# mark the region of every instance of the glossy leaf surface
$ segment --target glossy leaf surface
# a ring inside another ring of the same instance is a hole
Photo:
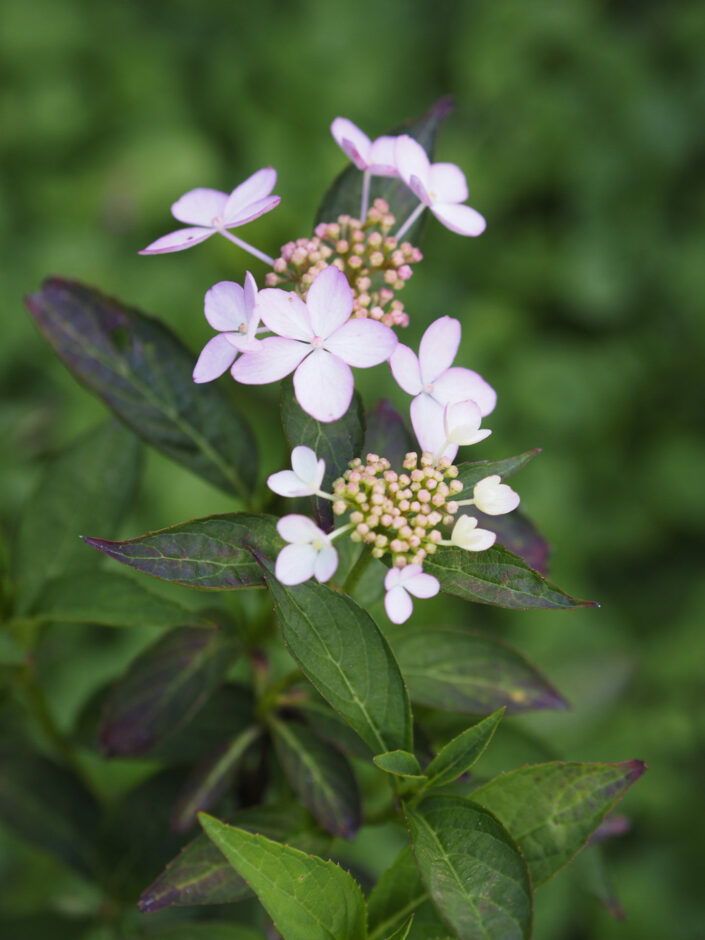
[[[467,729],[448,743],[431,762],[425,770],[429,786],[442,786],[453,781],[470,769],[482,755],[490,742],[504,714],[504,709],[500,709],[477,724]]]

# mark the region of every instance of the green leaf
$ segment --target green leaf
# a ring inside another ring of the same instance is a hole
[[[407,940],[414,920],[414,915],[412,914],[407,921],[391,934],[388,936],[387,940]]]
[[[352,877],[335,863],[311,856],[291,847],[228,825],[203,814],[199,817],[207,834],[254,891],[285,940],[363,940],[366,936],[366,910],[361,890]]]
[[[5,629],[0,629],[0,666],[16,666],[24,664],[29,656],[15,640],[11,634]]]
[[[306,676],[324,698],[354,729],[375,753],[397,749],[411,750],[413,746],[412,718],[408,697],[399,668],[386,640],[370,616],[349,597],[333,590],[326,585],[310,581],[293,587],[286,586],[277,581],[269,564],[260,556],[286,646]]]
[[[188,844],[167,866],[165,871],[142,893],[138,906],[143,913],[151,913],[172,906],[206,905],[236,902],[250,896],[251,892],[244,880],[231,866],[217,847],[203,832]],[[327,850],[329,838],[319,830],[307,812],[301,807],[294,805],[260,807],[236,813],[233,820],[240,828],[264,834],[278,841],[284,841],[304,851],[321,853]]]
[[[349,214],[357,218],[360,212],[363,174],[351,163],[336,179],[325,195],[316,216],[315,223],[336,221],[340,214]],[[452,109],[452,98],[445,97],[440,99],[421,117],[387,132],[391,135],[407,134],[417,140],[432,159],[437,134],[441,124]],[[384,198],[389,204],[390,210],[397,220],[396,229],[403,223],[420,202],[408,187],[399,178],[372,177],[370,189],[370,205],[375,198]],[[423,222],[419,220],[411,226],[406,235],[406,239],[416,244]]]
[[[319,422],[301,409],[295,397],[292,379],[287,379],[282,383],[281,402],[281,416],[284,429],[290,447],[305,445],[312,449],[318,458],[325,460],[326,469],[322,485],[323,490],[329,492],[333,481],[340,477],[348,467],[348,462],[361,455],[365,433],[364,412],[359,394],[355,392],[347,412],[337,421],[326,423]],[[314,504],[318,524],[326,530],[332,527],[334,518],[330,502],[316,497]]]
[[[442,786],[453,781],[470,769],[482,755],[490,742],[505,712],[505,708],[501,708],[477,724],[467,729],[448,743],[437,755],[426,768],[427,786]]]
[[[147,753],[163,739],[188,722],[221,683],[227,670],[239,652],[239,646],[230,638],[215,630],[184,627],[175,629],[141,654],[132,662],[124,676],[116,682],[106,704],[101,730],[101,747],[108,756],[133,756]]]
[[[526,865],[513,841],[494,817],[463,798],[437,795],[426,799],[416,811],[406,808],[413,849],[423,880],[440,912],[456,932],[459,940],[521,940],[530,936],[532,919],[532,893]]]
[[[405,846],[390,867],[383,873],[367,898],[368,910],[369,940],[384,940],[392,930],[399,928],[413,912],[414,917],[413,926],[410,933],[410,940],[431,940],[445,934],[447,927],[431,901],[429,892],[421,879],[417,865],[410,847]]]
[[[633,760],[620,763],[595,763],[553,762],[527,766],[498,776],[471,793],[472,801],[489,809],[506,827],[520,847],[529,867],[533,884],[537,886],[548,880],[577,854],[626,790],[644,773],[646,766],[642,761]]]
[[[140,444],[133,434],[113,420],[86,434],[49,462],[33,496],[29,499],[20,522],[15,569],[18,591],[18,613],[28,613],[45,583],[68,573],[97,567],[99,559],[86,552],[79,538],[81,533],[95,527],[113,534],[126,512],[135,492],[140,468]]]
[[[181,625],[206,627],[213,626],[211,622],[177,603],[155,594],[130,577],[98,570],[87,577],[83,575],[71,575],[50,583],[41,595],[37,604],[37,608],[43,619],[60,622],[85,623],[121,627],[157,627],[170,628]]]
[[[88,544],[118,561],[152,576],[194,588],[221,590],[257,586],[265,584],[260,566],[253,557],[251,550],[254,546],[266,557],[273,558],[284,544],[276,532],[276,519],[271,516],[246,513],[234,513],[208,517],[178,524],[129,540],[118,542],[89,537],[84,539]]]
[[[368,760],[373,756],[370,748],[330,706],[311,688],[311,696],[305,700],[296,703],[296,711],[318,736],[350,756],[364,760]]]
[[[397,633],[391,639],[396,656],[413,702],[452,712],[471,714],[488,714],[504,706],[509,714],[538,709],[563,709],[567,707],[565,700],[521,654],[502,641],[454,627],[443,627],[430,630],[426,627],[411,627]]]
[[[178,926],[166,927],[154,933],[149,933],[150,940],[266,940],[265,935],[248,927],[237,924],[223,922],[221,923],[210,921],[202,924],[194,923],[185,924]]]
[[[185,784],[172,815],[171,824],[173,830],[177,832],[187,832],[197,821],[197,814],[201,811],[209,810],[231,786],[239,765],[247,751],[261,733],[259,726],[252,726],[247,728],[195,767]]]
[[[532,569],[525,561],[499,545],[481,552],[473,552],[454,547],[442,547],[424,560],[424,570],[438,578],[441,585],[441,590],[467,600],[514,609],[532,609],[536,608],[569,609],[591,606],[596,606],[595,602],[572,598]]]
[[[419,778],[424,778],[418,761],[414,754],[404,750],[393,750],[374,756],[373,760],[377,767],[390,774],[402,776],[407,776]]]
[[[353,769],[345,757],[333,747],[317,738],[308,728],[300,724],[274,720],[272,724],[273,737],[280,763],[289,782],[300,800],[323,827],[333,834],[349,839],[353,837],[362,823],[362,811],[360,795]]]
[[[27,306],[38,326],[61,359],[83,384],[100,396],[126,424],[153,446],[220,488],[246,499],[255,483],[257,466],[254,437],[245,421],[229,405],[220,388],[214,384],[196,385],[191,377],[196,358],[165,325],[84,285],[53,277],[45,282],[41,291],[27,298]]]
[[[494,461],[482,460],[458,464],[458,480],[463,483],[464,490],[461,498],[470,498],[472,489],[478,481],[492,475],[499,475],[503,480],[512,476],[519,471],[541,452],[541,448],[536,448],[512,457]]]
[[[415,444],[403,418],[386,399],[382,399],[366,415],[366,433],[363,454],[374,453],[387,458],[390,462],[392,469],[400,472],[405,454],[415,450]]]

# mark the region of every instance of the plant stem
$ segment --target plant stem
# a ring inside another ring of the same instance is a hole
[[[372,559],[372,555],[370,549],[365,546],[347,576],[341,588],[342,593],[351,594],[357,585]]]

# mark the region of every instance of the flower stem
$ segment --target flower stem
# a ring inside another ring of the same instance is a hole
[[[351,594],[359,582],[373,557],[368,547],[363,548],[355,563],[349,572],[341,588],[342,592],[347,594]]]
[[[362,193],[362,198],[360,214],[360,221],[365,222],[368,213],[370,188],[370,173],[368,170],[363,172]]]
[[[231,233],[225,228],[220,226],[216,228],[220,234],[237,246],[261,260],[271,267],[274,265],[274,259],[265,253],[247,243]]]
[[[406,232],[422,213],[426,206],[422,201],[419,204],[396,233],[393,237],[398,241]]]

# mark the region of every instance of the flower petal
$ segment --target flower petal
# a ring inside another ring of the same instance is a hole
[[[482,551],[491,547],[496,539],[496,533],[483,529],[477,528],[477,518],[463,515],[458,518],[451,534],[451,542],[458,547],[470,551]]]
[[[281,197],[272,195],[256,201],[243,207],[239,211],[226,216],[223,227],[230,228],[242,225],[259,217],[275,208],[281,201]]]
[[[462,446],[468,446],[479,442],[491,434],[491,429],[480,429],[481,414],[476,402],[469,400],[445,405],[443,421],[447,439],[457,445]]]
[[[325,471],[325,462],[323,459],[319,460],[312,449],[303,445],[299,445],[292,450],[291,457],[291,463],[294,473],[298,476],[299,480],[311,486],[314,492],[320,487]]]
[[[430,189],[433,195],[434,202],[449,203],[464,203],[468,197],[468,190],[465,175],[459,167],[450,163],[436,163],[430,167]]]
[[[309,345],[294,340],[277,337],[268,337],[260,342],[256,351],[246,352],[236,361],[231,374],[235,380],[244,384],[260,385],[277,381],[289,374],[298,366],[311,349]]]
[[[282,337],[306,341],[310,341],[314,335],[311,325],[307,307],[303,300],[292,291],[287,291],[277,288],[266,288],[258,293],[255,308],[255,313],[270,330]]]
[[[409,619],[413,611],[413,602],[407,592],[400,584],[387,592],[385,596],[385,609],[391,622],[398,624],[402,623]]]
[[[279,534],[285,541],[299,545],[310,544],[314,539],[321,538],[327,542],[327,537],[309,517],[299,514],[289,514],[279,519],[277,523],[277,530]]]
[[[460,401],[471,400],[477,403],[483,417],[491,413],[496,405],[497,395],[493,388],[477,373],[463,367],[452,367],[444,372],[434,383],[434,397],[444,405]]]
[[[421,572],[404,581],[404,588],[415,597],[424,599],[432,597],[438,594],[440,590],[440,583],[437,578],[429,574]]]
[[[325,348],[351,366],[361,368],[371,367],[388,360],[398,343],[397,335],[388,327],[372,319],[351,318],[325,340]]]
[[[429,190],[430,174],[430,162],[425,150],[417,141],[407,135],[401,135],[397,140],[395,149],[396,165],[403,180],[409,185],[412,176],[416,176],[425,189]]]
[[[401,583],[401,569],[392,566],[387,572],[384,579],[384,586],[386,591],[390,591],[394,587]]]
[[[294,389],[297,400],[302,409],[317,420],[323,422],[329,422],[337,420],[346,412],[351,402],[354,386],[353,377],[349,366],[339,358],[323,349],[318,349],[305,359],[297,369],[294,375]]]
[[[276,170],[270,167],[259,170],[234,189],[226,200],[221,218],[228,220],[238,217],[246,207],[253,203],[268,197],[276,183],[277,175]]]
[[[368,169],[372,175],[392,177],[399,177],[399,172],[396,165],[396,138],[391,136],[381,136],[374,141],[371,146],[368,157],[369,165]]]
[[[158,239],[142,250],[138,252],[140,255],[157,254],[184,250],[205,240],[215,232],[213,228],[191,227],[178,230]]]
[[[237,283],[230,281],[220,281],[207,291],[204,302],[204,310],[206,319],[215,330],[222,331],[237,331],[242,323],[247,324],[248,318],[245,305],[243,288]]]
[[[490,515],[498,515],[510,512],[517,508],[520,502],[520,497],[509,485],[501,483],[500,475],[492,475],[481,480],[474,486],[473,493],[475,504],[480,511]]]
[[[360,170],[366,170],[371,143],[369,137],[348,119],[339,117],[332,122],[330,127],[332,135],[341,148]]]
[[[411,395],[418,395],[422,388],[422,384],[419,361],[415,353],[406,345],[398,343],[389,360],[390,365],[394,379],[404,391]]]
[[[445,435],[443,425],[443,407],[428,395],[422,393],[411,401],[410,410],[412,425],[422,451],[438,455],[445,443]]]
[[[278,554],[275,565],[275,576],[280,583],[287,585],[294,585],[306,582],[313,574],[318,554],[311,544],[302,545],[291,544],[284,547]]]
[[[192,225],[211,227],[213,219],[222,215],[228,199],[227,194],[210,188],[196,188],[186,193],[171,206],[171,212],[176,219],[187,224]]]
[[[334,574],[337,569],[338,563],[338,557],[336,549],[332,545],[328,544],[318,552],[314,567],[314,575],[317,581],[322,583],[328,581]]]
[[[353,293],[346,277],[335,265],[329,265],[316,277],[308,291],[306,301],[313,333],[324,338],[328,337],[349,319],[353,308]]]
[[[445,316],[434,321],[426,330],[421,340],[419,351],[419,359],[421,379],[424,384],[429,383],[433,384],[451,365],[456,356],[461,336],[461,326],[459,320]]]
[[[193,370],[193,381],[200,384],[214,380],[223,374],[233,363],[238,354],[237,350],[229,343],[226,335],[220,334],[212,338],[204,347]]]
[[[267,485],[271,490],[279,495],[290,498],[310,496],[316,491],[311,485],[305,482],[292,470],[284,470],[270,475],[267,479]]]
[[[486,221],[481,214],[467,205],[436,202],[431,206],[431,210],[443,225],[455,233],[467,236],[477,236],[483,233],[486,227]]]

